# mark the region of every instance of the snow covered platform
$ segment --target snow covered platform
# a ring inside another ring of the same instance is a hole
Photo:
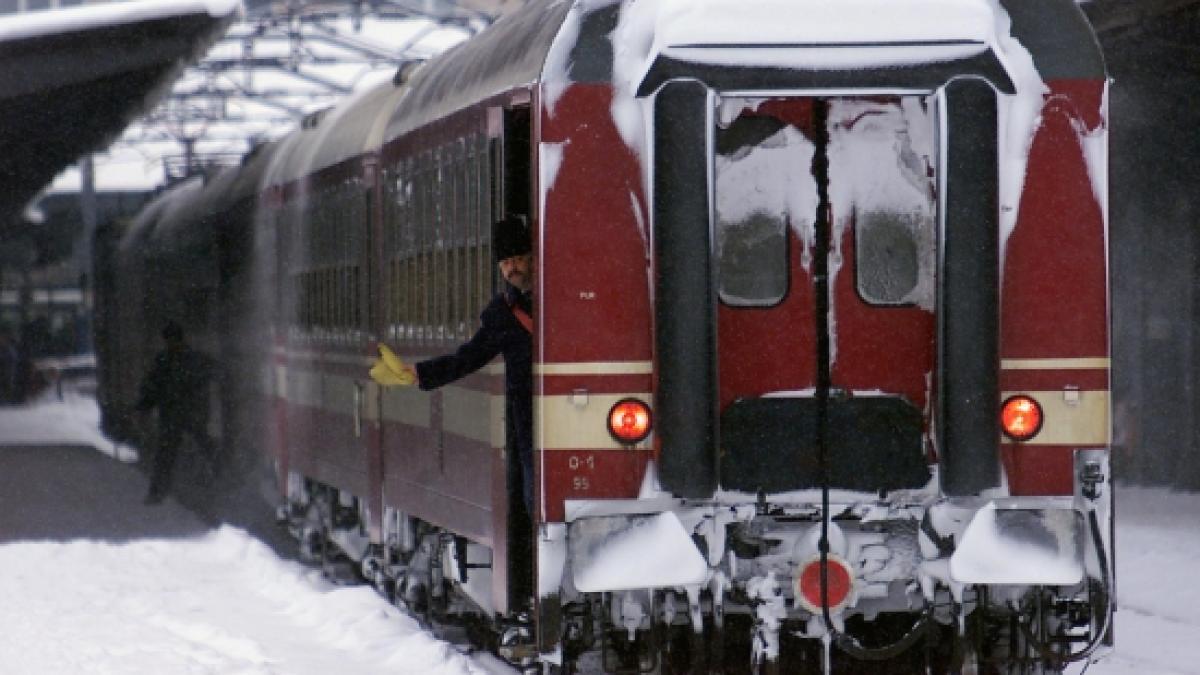
[[[228,525],[212,526],[171,498],[156,506],[142,505],[148,483],[130,448],[116,446],[98,433],[94,400],[68,395],[63,402],[52,398],[31,405],[0,408],[0,593],[6,607],[0,616],[0,672],[21,675],[116,673],[372,674],[379,673],[450,675],[512,672],[487,657],[470,657],[432,636],[366,586],[340,587],[328,583],[318,571],[282,558],[244,529]]]
[[[0,493],[3,497],[3,506],[0,510],[0,545],[20,540],[56,540],[93,539],[116,543],[149,538],[196,537],[210,529],[173,500],[163,503],[161,510],[142,506],[147,484],[145,477],[134,466],[115,461],[87,446],[24,446],[0,448]]]

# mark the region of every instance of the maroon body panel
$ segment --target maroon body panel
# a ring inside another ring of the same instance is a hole
[[[652,350],[652,310],[648,271],[649,246],[646,204],[639,162],[620,135],[610,114],[612,95],[610,86],[577,84],[568,88],[554,106],[552,114],[544,109],[541,119],[540,142],[559,145],[563,156],[552,185],[546,185],[539,263],[542,280],[538,308],[541,330],[536,360],[547,363],[622,361],[650,361]]]
[[[1062,368],[1063,359],[1106,359],[1109,355],[1106,234],[1101,204],[1097,201],[1080,136],[1100,127],[1104,92],[1102,81],[1054,81],[1032,144],[1016,226],[1006,242],[1003,274],[1001,328],[1001,359],[1047,359],[1046,369],[1002,370],[1002,391],[1060,391],[1109,392],[1108,368]],[[1073,450],[1087,445],[1041,445],[1036,437],[1028,443],[1003,442],[1001,450],[1011,492],[1015,495],[1069,495],[1073,489]]]

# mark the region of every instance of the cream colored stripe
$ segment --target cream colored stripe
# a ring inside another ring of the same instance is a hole
[[[289,350],[286,355],[289,359],[349,365],[371,364],[375,359],[367,355],[326,352],[320,352],[312,350],[297,350]]]
[[[355,379],[343,376],[325,375],[323,379],[324,388],[322,392],[323,407],[325,411],[353,418],[356,412],[356,398],[355,394],[356,384]]]
[[[357,383],[364,384],[362,405],[363,419],[369,421],[379,419],[428,429],[432,424],[432,395],[415,387],[394,387],[380,388],[372,382],[340,375],[320,374],[315,371],[293,367],[275,366],[278,390],[290,401],[345,415],[352,416],[355,410],[355,388]],[[457,386],[443,387],[443,430],[497,447],[503,447],[505,441],[504,420],[504,396],[485,393]],[[376,395],[381,404],[376,408]]]
[[[297,404],[312,407],[321,407],[321,384],[319,375],[312,371],[292,367],[284,370],[284,390],[288,401]]]
[[[649,374],[653,372],[653,365],[651,361],[604,361],[600,362],[568,362],[535,364],[534,373],[538,375],[630,375]]]
[[[503,418],[505,397],[460,387],[450,386],[443,389],[443,429],[447,432],[497,447],[503,447],[505,439]]]
[[[430,395],[414,387],[387,387],[382,392],[382,417],[386,421],[425,428],[431,427],[431,402]]]
[[[1036,359],[1001,359],[1001,368],[1005,370],[1063,370],[1086,369],[1108,369],[1110,365],[1110,358],[1095,357],[1093,358],[1058,358]]]
[[[273,389],[273,393],[282,398],[286,399],[288,395],[287,380],[288,367],[286,365],[278,364],[273,367],[271,371],[267,376],[268,383]]]
[[[607,415],[614,404],[621,399],[632,397],[649,402],[649,393],[630,393],[626,394],[605,394],[546,396],[535,397],[537,428],[535,432],[537,445],[547,450],[562,449],[609,449],[650,448],[650,438],[635,446],[628,446],[618,443],[609,433],[607,425]]]
[[[321,353],[313,351],[294,350],[285,355],[289,358],[304,361],[313,361],[321,363],[331,363],[343,365],[360,366],[364,368],[363,378],[367,378],[367,371],[379,356],[375,354],[368,355]],[[504,370],[502,359],[496,359],[483,368],[479,372],[491,375],[503,374]],[[406,354],[397,354],[403,361],[410,364],[425,360],[431,357]]]
[[[1017,393],[1032,396],[1043,408],[1043,426],[1037,435],[1021,445],[1064,445],[1087,446],[1107,445],[1110,441],[1109,408],[1110,396],[1108,391],[1099,390],[1003,392],[1001,401]]]

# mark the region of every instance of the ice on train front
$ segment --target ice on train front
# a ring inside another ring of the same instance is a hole
[[[1106,79],[1091,29],[1071,1],[781,2],[646,0],[631,3],[577,2],[549,55],[540,92],[540,321],[536,396],[539,455],[539,640],[543,661],[600,660],[605,668],[698,672],[750,665],[765,671],[833,672],[855,661],[877,661],[878,672],[1056,672],[1095,653],[1108,636],[1111,602],[1106,245]]]

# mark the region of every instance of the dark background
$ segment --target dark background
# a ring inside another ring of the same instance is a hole
[[[1112,293],[1115,464],[1119,476],[1130,482],[1200,490],[1200,424],[1196,416],[1200,336],[1195,329],[1200,303],[1197,285],[1200,240],[1197,236],[1200,177],[1197,162],[1200,152],[1200,4],[1194,1],[1109,1],[1083,5],[1098,31],[1110,76],[1110,270]]]

